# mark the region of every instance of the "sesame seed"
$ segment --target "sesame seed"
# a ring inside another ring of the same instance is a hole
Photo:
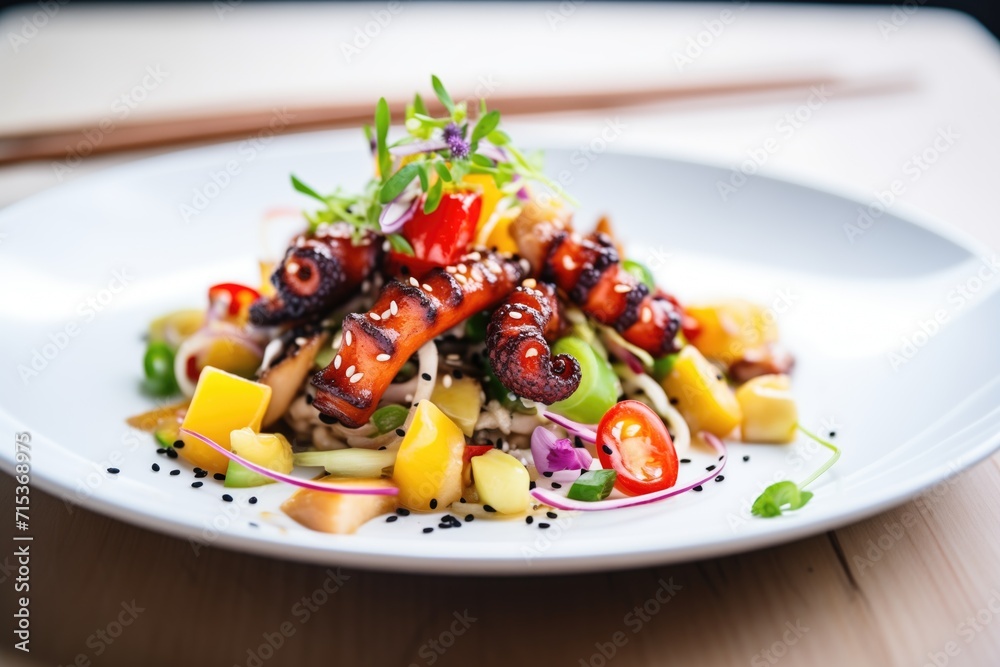
[[[334,368],[338,370],[339,370],[340,367],[342,363],[342,358],[339,354],[335,357],[334,362]]]
[[[384,353],[377,355],[376,360],[382,362],[383,362],[387,361],[391,359],[391,355]]]
[[[473,521],[475,517],[471,514],[467,514],[469,515],[466,515],[464,520],[467,522],[471,522]]]
[[[203,482],[199,481],[196,481],[191,484],[192,489],[193,488],[199,488],[203,486]]]
[[[404,429],[398,427],[395,431],[396,435],[400,437],[404,437],[405,433]]]
[[[432,378],[430,374],[426,373],[422,373],[421,375],[422,379],[426,381],[430,381]]]
[[[179,455],[176,449],[168,449],[166,453],[167,457],[173,459],[177,459]]]
[[[390,304],[390,310],[392,315],[396,315],[398,312],[398,307],[397,303],[394,299]]]
[[[386,518],[386,523],[391,523],[397,521],[399,517],[395,515],[390,516]]]
[[[722,475],[718,475],[715,479],[716,482],[720,482],[724,481],[725,477]]]
[[[350,377],[355,374],[356,370],[356,366],[352,364],[347,368],[345,372],[345,376]]]
[[[396,513],[400,516],[409,516],[411,512],[407,509],[403,508],[397,508]]]
[[[714,464],[707,467],[706,466],[706,471],[713,471],[716,467]]]
[[[537,348],[530,348],[526,351],[525,356],[525,358],[532,358],[538,356],[539,352]]]
[[[701,492],[703,489],[704,488],[700,485],[693,487],[693,489],[692,490],[696,492]]]
[[[357,372],[350,377],[350,383],[354,384],[358,382],[363,378],[364,374],[360,372]]]
[[[457,268],[460,273],[464,273],[468,271],[466,264],[462,263],[457,264]]]
[[[555,512],[549,511],[546,514],[547,517],[551,519],[556,519],[558,516]]]
[[[494,513],[497,511],[493,507],[487,504],[483,506],[484,510],[489,513]]]
[[[448,266],[447,268],[446,266],[446,271],[449,273],[453,274],[458,270],[453,266]]]
[[[523,281],[522,284],[525,288],[532,289],[537,286],[537,281],[533,278],[528,278]]]
[[[681,460],[680,458],[680,463],[691,463],[691,459],[686,458],[682,458]]]
[[[572,258],[568,255],[563,256],[563,265],[565,269],[570,270],[574,270],[576,267],[576,265]]]
[[[613,289],[616,293],[620,293],[622,294],[630,292],[633,288],[631,286],[624,284],[616,284]]]
[[[425,527],[422,532],[426,534],[433,532],[434,529],[431,527]]]
[[[529,515],[529,516],[526,517],[525,520],[528,525],[531,525],[533,522],[533,517]]]
[[[350,346],[352,343],[352,332],[349,330],[347,330],[344,335],[344,339],[347,346]]]
[[[386,309],[381,315],[382,320],[388,320],[393,313],[392,313],[391,309]]]
[[[748,462],[750,460],[750,456],[749,455],[745,455],[741,458],[744,462]]]
[[[549,478],[550,478],[553,476],[553,472],[551,471],[547,471],[542,473],[544,477]]]
[[[532,489],[536,488],[536,482],[534,481],[529,481],[529,490],[534,490]]]
[[[378,314],[373,312],[369,314],[371,319],[376,321],[380,321],[382,319],[381,318]]]
[[[467,259],[471,261],[480,261],[482,258],[481,254],[477,251],[475,251],[467,255]]]
[[[164,454],[167,452],[167,448],[158,448],[156,451],[157,454]]]
[[[835,438],[836,436],[836,432],[834,431],[830,431],[829,434],[828,434],[830,438]]]
[[[453,382],[453,379],[451,375],[446,374],[442,381],[443,386],[447,389],[451,387]]]
[[[438,524],[438,528],[441,529],[447,529],[451,528],[451,524],[449,523],[442,522]]]
[[[307,404],[307,405],[311,405],[313,403],[314,399],[312,395],[308,394],[305,395],[305,400]]]
[[[425,283],[422,286],[422,288],[426,291],[430,293],[432,290],[431,286]]]
[[[151,467],[151,468],[154,472],[158,472],[160,470],[160,466],[157,463],[153,463]]]
[[[551,525],[545,522],[541,522],[537,525],[539,529],[548,529]]]
[[[194,472],[194,475],[196,479],[202,479],[208,476],[208,471],[202,470],[198,470]]]
[[[227,494],[223,494],[222,499],[223,501],[227,502],[231,502],[233,501],[233,497],[231,495]]]
[[[523,315],[518,311],[513,311],[509,313],[509,315],[512,319],[522,319]]]
[[[613,451],[609,446],[605,444],[606,445],[602,445],[602,451],[606,454],[610,455],[614,452]]]
[[[562,486],[560,483],[554,482],[550,485],[555,489],[559,489],[563,487]]]
[[[431,499],[430,503],[429,504],[430,509],[436,509],[438,505],[438,503],[437,499]]]
[[[460,274],[456,274],[455,277],[457,281],[461,284],[467,284],[467,279],[464,275]]]
[[[185,445],[184,441],[179,439],[175,440],[172,446],[176,449],[180,449],[184,447]]]
[[[649,323],[652,318],[652,310],[647,306],[642,309],[641,319],[643,323]]]
[[[253,496],[251,496],[248,501],[250,505],[251,504],[256,504],[258,501],[257,497]]]
[[[172,476],[176,476],[180,474],[180,470],[171,470],[169,474]]]
[[[215,480],[222,481],[226,480],[226,475],[221,473],[215,473],[213,476]]]
[[[332,425],[337,423],[337,418],[327,415],[323,413],[319,413],[319,418],[321,422],[328,425]]]
[[[419,287],[420,283],[416,278],[411,276],[409,281],[411,285],[415,287]]]

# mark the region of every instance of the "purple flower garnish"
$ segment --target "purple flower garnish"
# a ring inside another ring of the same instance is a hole
[[[588,468],[591,464],[593,458],[585,448],[575,448],[569,438],[559,439],[550,431],[540,426],[534,430],[531,439],[531,449],[533,460],[537,469],[543,473],[552,473],[569,470],[577,471]]]
[[[443,137],[453,157],[463,159],[467,157],[470,153],[470,144],[463,138],[464,134],[464,130],[454,123],[449,123],[443,130]]]

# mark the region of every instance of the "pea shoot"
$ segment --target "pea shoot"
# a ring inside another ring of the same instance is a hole
[[[763,492],[754,502],[751,509],[752,513],[756,516],[767,518],[779,516],[786,511],[791,511],[800,509],[807,504],[814,494],[804,488],[817,479],[834,465],[840,457],[841,453],[838,447],[814,434],[798,424],[798,429],[824,447],[831,450],[833,454],[824,464],[799,485],[788,480],[775,483],[767,487]]]

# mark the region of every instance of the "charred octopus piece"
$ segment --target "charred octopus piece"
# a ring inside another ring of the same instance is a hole
[[[352,239],[353,227],[347,223],[337,223],[322,228],[314,234],[304,234],[294,240],[270,278],[277,291],[274,296],[261,298],[250,307],[250,321],[260,327],[321,318],[356,290],[381,261],[382,245],[374,232],[366,232],[358,239]]]
[[[524,276],[527,268],[521,263],[494,253],[472,252],[454,266],[433,269],[420,279],[411,276],[406,283],[392,281],[386,285],[369,313],[351,313],[344,320],[341,348],[332,363],[313,377],[312,383],[318,390],[312,406],[350,427],[358,427],[369,420],[384,392],[404,363],[423,345],[476,313],[493,308],[511,292]]]
[[[551,404],[568,398],[579,386],[581,375],[579,363],[572,357],[564,354],[553,357],[548,342],[554,340],[559,333],[561,322],[555,288],[548,283],[535,283],[534,279],[530,279],[514,291],[493,314],[487,332],[487,347],[492,370],[502,384],[516,395],[546,404]]]

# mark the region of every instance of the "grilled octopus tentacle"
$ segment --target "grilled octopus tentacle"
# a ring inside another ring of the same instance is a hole
[[[655,356],[660,356],[677,351],[676,337],[681,325],[680,314],[674,304],[660,294],[651,294],[649,289],[621,266],[618,254],[610,238],[600,232],[589,238],[583,238],[569,230],[567,224],[521,216],[512,224],[512,232],[519,248],[541,277],[552,282],[589,316],[601,323],[613,327],[627,340]]]
[[[342,345],[332,363],[313,377],[312,383],[318,390],[312,405],[320,411],[351,427],[358,427],[369,420],[384,392],[401,367],[421,346],[474,314],[494,307],[513,290],[527,271],[526,264],[492,253],[472,252],[454,266],[433,269],[419,280],[412,276],[407,283],[392,281],[385,286],[370,313],[352,313],[344,319]]]
[[[278,292],[273,296],[261,298],[250,307],[250,321],[258,327],[321,318],[358,288],[380,262],[382,251],[381,243],[373,232],[367,232],[356,244],[352,236],[353,228],[346,223],[337,223],[323,228],[315,234],[304,234],[294,240],[271,276],[271,281]]]
[[[579,363],[573,357],[564,354],[553,357],[547,341],[553,340],[559,332],[561,321],[555,287],[546,283],[539,283],[534,288],[532,279],[516,289],[493,314],[487,332],[487,346],[490,363],[494,373],[504,386],[517,395],[545,404],[551,404],[569,397],[579,386],[581,375]]]

